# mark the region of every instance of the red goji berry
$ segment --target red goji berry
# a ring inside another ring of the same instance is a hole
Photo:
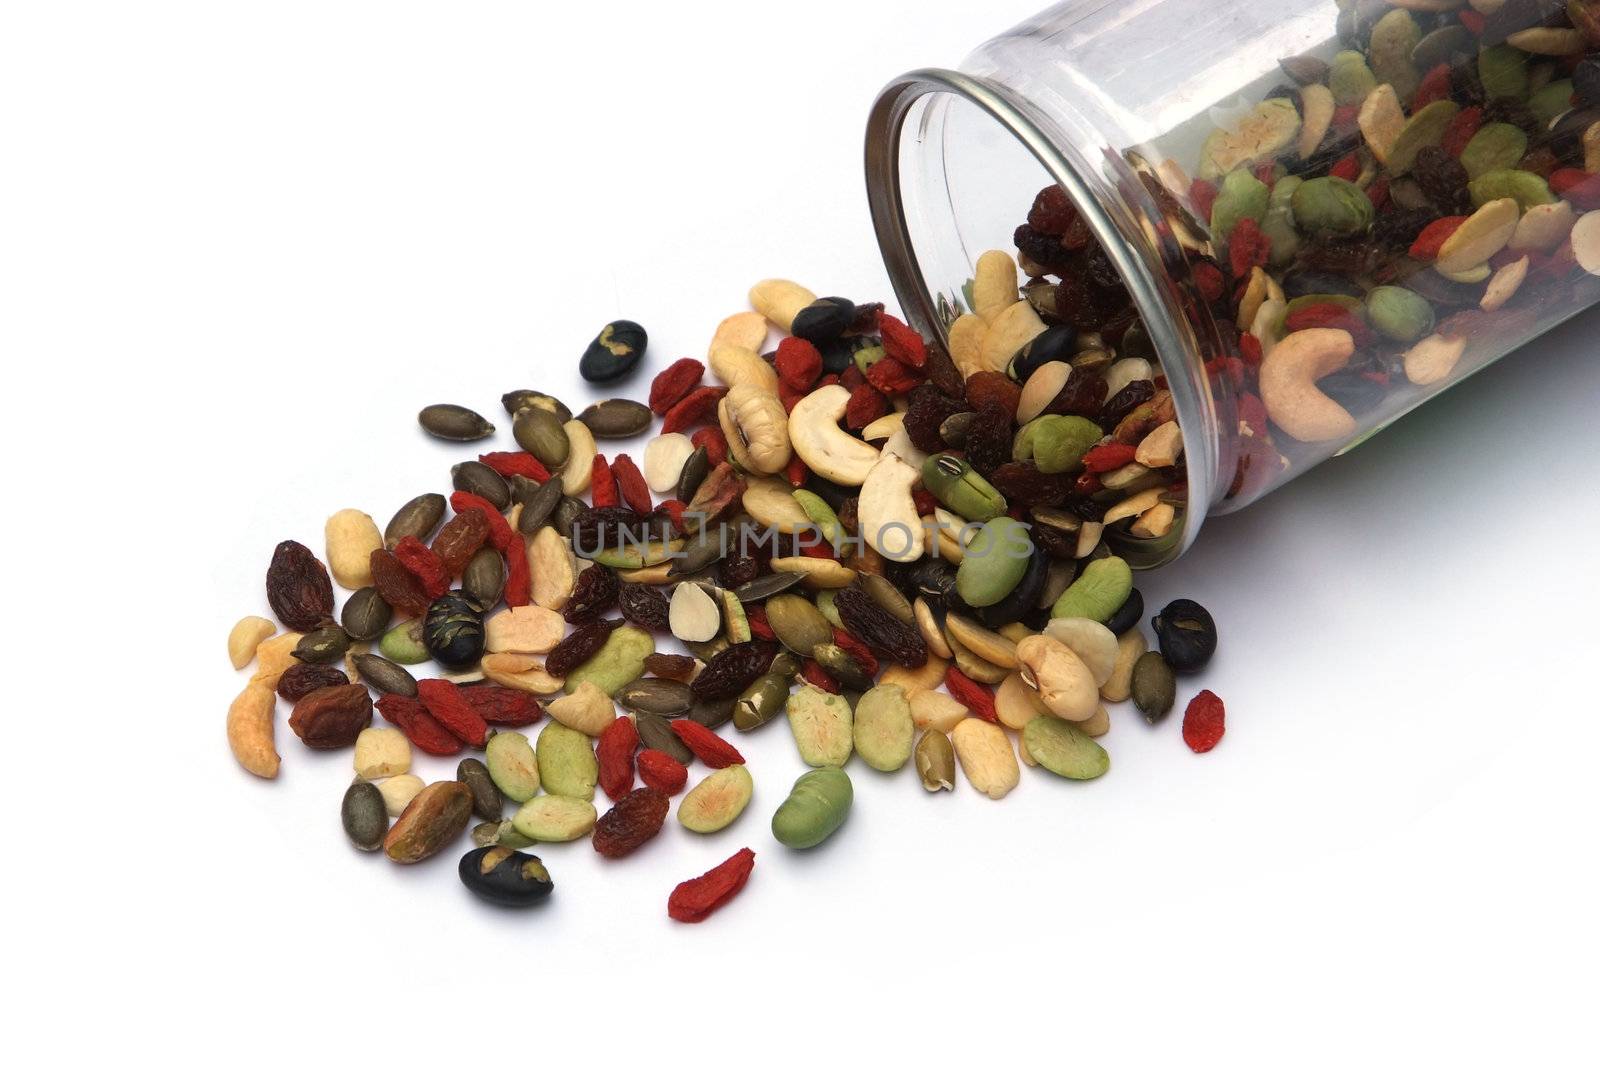
[[[1113,442],[1093,446],[1082,458],[1082,465],[1086,472],[1099,474],[1116,470],[1133,461],[1136,454],[1136,446]]]
[[[1264,437],[1267,433],[1268,418],[1264,403],[1256,394],[1243,393],[1238,396],[1237,409],[1237,417],[1240,424],[1248,427],[1254,436]]]
[[[644,784],[668,796],[674,795],[685,787],[688,774],[686,767],[667,753],[652,748],[639,752],[636,762],[639,775]]]
[[[778,638],[769,623],[763,608],[756,605],[746,607],[747,621],[753,637],[760,640],[774,641]]]
[[[623,503],[636,512],[647,516],[654,508],[650,490],[642,474],[629,455],[620,453],[611,463],[611,473],[616,482],[618,491]]]
[[[833,694],[841,694],[841,688],[834,678],[823,669],[820,664],[813,659],[806,659],[802,665],[801,675],[804,680],[816,687]]]
[[[501,476],[509,478],[518,475],[543,483],[550,478],[550,474],[544,465],[531,454],[524,452],[503,451],[487,453],[479,455],[479,461],[487,465]]]
[[[449,578],[443,565],[435,553],[414,536],[405,536],[393,548],[394,556],[417,580],[425,594],[431,599],[436,599],[449,591]]]
[[[859,661],[869,676],[876,676],[880,668],[879,661],[868,646],[853,634],[835,626],[832,630],[834,643]]]
[[[997,722],[998,718],[993,695],[989,689],[974,681],[952,664],[946,670],[945,685],[949,694],[976,716],[991,722]]]
[[[1484,112],[1482,107],[1470,106],[1461,110],[1447,125],[1440,144],[1442,149],[1452,157],[1459,157],[1466,146],[1482,125]]]
[[[817,533],[810,539],[797,539],[796,545],[801,555],[812,558],[836,560],[837,556],[833,547]]]
[[[464,743],[473,747],[482,747],[487,742],[488,724],[468,702],[460,696],[458,686],[447,680],[430,679],[417,682],[418,696],[429,714]]]
[[[1418,88],[1413,95],[1409,111],[1413,115],[1428,104],[1449,98],[1452,89],[1451,68],[1448,63],[1440,63],[1428,71],[1421,81]]]
[[[1213,183],[1202,179],[1194,179],[1190,185],[1189,196],[1197,215],[1203,220],[1209,220],[1212,214],[1213,207],[1218,194],[1218,189]]]
[[[1360,104],[1350,104],[1337,107],[1330,125],[1336,131],[1353,129],[1357,124],[1359,118]]]
[[[871,383],[863,383],[852,391],[846,410],[846,426],[852,430],[861,430],[888,412],[888,400]]]
[[[513,543],[504,553],[507,569],[502,597],[507,606],[512,608],[529,605],[531,601],[531,571],[524,540],[520,534],[514,534]]]
[[[640,739],[632,719],[619,716],[600,735],[597,743],[598,783],[607,796],[615,802],[632,790],[634,779],[634,755]]]
[[[488,522],[488,543],[503,554],[512,544],[514,533],[506,519],[493,504],[481,496],[464,491],[455,491],[450,497],[450,503],[453,510],[459,514],[475,508],[482,511]]]
[[[780,341],[773,359],[780,383],[794,391],[803,393],[809,391],[822,372],[822,358],[820,352],[810,341],[797,337],[786,337]]]
[[[1354,182],[1359,178],[1361,167],[1359,156],[1355,153],[1350,153],[1334,164],[1330,171],[1330,176],[1342,179],[1349,182]]]
[[[1551,174],[1549,181],[1552,192],[1571,203],[1580,211],[1590,211],[1600,207],[1600,175],[1591,174],[1575,168],[1561,168]]]
[[[616,507],[619,503],[619,493],[611,466],[604,456],[597,453],[591,464],[591,479],[590,488],[592,505],[597,509]]]
[[[1458,21],[1475,36],[1482,36],[1486,25],[1486,17],[1477,11],[1468,9],[1456,12]]]
[[[925,517],[933,513],[936,508],[940,508],[941,504],[936,497],[924,489],[918,488],[912,494],[914,507],[919,517]]]
[[[1209,752],[1219,743],[1225,732],[1225,709],[1223,701],[1210,690],[1203,690],[1191,700],[1185,711],[1182,729],[1183,740],[1196,754]]]
[[[428,712],[419,699],[387,693],[374,703],[384,717],[402,731],[410,742],[425,753],[437,756],[452,756],[462,751],[462,743]]]
[[[1431,262],[1436,258],[1442,245],[1466,220],[1467,216],[1448,216],[1436,220],[1424,227],[1409,249],[1408,256],[1420,261]]]
[[[869,367],[866,372],[867,380],[882,393],[891,396],[907,393],[922,382],[924,377],[911,367],[892,357],[884,356]]]
[[[1274,185],[1277,177],[1277,165],[1275,161],[1265,160],[1255,165],[1254,175],[1258,181],[1270,188]]]
[[[662,434],[677,432],[705,423],[715,414],[718,403],[727,392],[726,388],[714,387],[701,387],[695,389],[670,408],[664,416]]]
[[[673,920],[686,923],[699,923],[730,900],[744,887],[753,869],[755,854],[750,848],[742,848],[728,859],[699,877],[680,883],[668,897],[668,915]]]
[[[908,325],[880,309],[877,315],[877,327],[887,356],[913,368],[923,368],[927,360],[927,345],[925,339]]]
[[[727,460],[728,450],[726,439],[719,427],[705,427],[695,432],[691,437],[692,445],[706,448],[708,464],[713,469]]]
[[[725,741],[709,728],[687,718],[680,718],[669,723],[673,731],[699,760],[714,769],[720,769],[732,765],[742,765],[745,761],[738,749]]]
[[[664,415],[675,405],[682,400],[701,382],[704,372],[703,362],[690,358],[681,358],[662,370],[652,381],[648,397],[648,406],[656,415]]]
[[[1209,262],[1202,261],[1193,265],[1192,274],[1197,289],[1207,303],[1214,303],[1223,296],[1225,288],[1224,278],[1220,268]]]
[[[1348,331],[1359,348],[1371,341],[1371,332],[1366,322],[1357,312],[1332,302],[1319,302],[1297,309],[1285,318],[1285,332],[1292,333],[1313,328],[1329,328]]]
[[[459,693],[488,724],[499,726],[517,728],[535,723],[543,716],[543,711],[534,697],[525,692],[503,686],[488,684],[479,684],[459,689]]]
[[[1246,332],[1240,336],[1239,347],[1241,358],[1247,366],[1254,368],[1259,366],[1263,360],[1264,354],[1260,340],[1253,334]]]
[[[684,516],[686,508],[683,502],[669,498],[656,507],[656,512],[663,513],[671,519],[674,530],[680,533],[684,531]]]
[[[422,617],[427,611],[431,600],[416,577],[387,549],[377,548],[369,556],[369,563],[373,576],[374,585],[382,599],[400,613],[413,617]]]
[[[796,405],[807,396],[808,392],[795,390],[781,381],[778,387],[778,395],[786,413],[791,413]]]
[[[1375,211],[1381,211],[1387,203],[1389,198],[1389,179],[1387,175],[1380,175],[1369,185],[1366,191],[1369,200],[1374,207]]]
[[[1269,262],[1271,251],[1271,241],[1255,220],[1247,217],[1237,222],[1228,236],[1228,250],[1230,265],[1236,278],[1242,279],[1250,275],[1252,268],[1264,266]]]
[[[804,487],[809,477],[810,473],[805,463],[796,453],[785,467],[785,478],[793,488],[798,489]]]
[[[852,361],[843,372],[834,377],[838,384],[853,392],[863,384],[867,382],[866,378],[859,367]],[[828,385],[826,378],[818,385]]]

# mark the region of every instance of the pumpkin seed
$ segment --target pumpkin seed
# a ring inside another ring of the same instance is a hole
[[[495,426],[473,410],[454,404],[436,404],[427,406],[419,412],[418,420],[423,430],[434,437],[450,441],[474,441],[494,434]]]
[[[393,616],[392,608],[385,602],[374,587],[369,586],[356,591],[346,602],[341,611],[341,625],[352,640],[367,641],[377,639],[387,629]]]
[[[443,518],[447,503],[443,494],[427,493],[415,497],[400,508],[386,526],[384,534],[385,547],[391,549],[408,535],[426,543]]]
[[[462,590],[478,604],[491,607],[498,603],[502,594],[506,577],[506,570],[503,556],[492,547],[482,547],[469,561],[462,575]]]
[[[474,460],[459,463],[451,468],[452,486],[457,490],[477,495],[492,503],[498,511],[504,512],[511,504],[511,490],[502,476],[483,462]]]
[[[647,712],[638,712],[633,719],[643,747],[664,752],[682,764],[687,765],[694,761],[694,755],[670,727],[669,721],[663,716]]]
[[[375,654],[364,653],[353,656],[352,661],[361,680],[376,691],[414,698],[417,694],[417,682],[411,674],[393,661]]]
[[[704,700],[696,702],[685,715],[688,719],[711,729],[720,728],[734,718],[735,708],[738,698],[728,698],[713,700]]]
[[[619,690],[615,697],[616,702],[628,710],[668,716],[674,716],[686,713],[694,706],[694,696],[688,685],[677,681],[658,678],[642,678],[629,683]]]
[[[536,752],[526,736],[519,732],[497,732],[489,738],[485,748],[485,764],[496,786],[506,798],[519,803],[532,799],[541,788],[540,769]]]
[[[564,502],[562,485],[559,479],[552,478],[544,484],[533,486],[524,496],[519,498],[522,507],[518,520],[518,530],[522,535],[531,536],[553,521],[558,530],[570,530],[570,517],[566,526],[562,525],[559,516],[559,508]]]
[[[573,418],[571,412],[565,404],[555,397],[536,390],[523,389],[509,392],[502,396],[502,404],[507,414],[514,417],[520,410],[531,407],[543,408],[555,415],[562,424]]]
[[[592,404],[576,418],[588,427],[597,439],[627,439],[643,433],[651,426],[653,415],[648,406],[633,400],[616,398]]]
[[[914,753],[915,765],[923,786],[928,792],[949,791],[954,789],[955,759],[953,747],[947,734],[939,729],[929,728],[918,741]]]
[[[511,821],[515,830],[531,841],[553,843],[570,842],[587,835],[593,830],[598,817],[595,807],[588,799],[554,795],[548,795],[529,800],[523,804]]]
[[[1171,710],[1175,701],[1176,682],[1175,675],[1158,651],[1147,651],[1135,661],[1132,674],[1130,693],[1135,704],[1149,723],[1154,724],[1163,719]]]
[[[796,573],[776,573],[759,577],[735,589],[733,593],[742,603],[751,603],[760,602],[787,591],[803,581],[803,575]]]
[[[504,804],[504,797],[494,781],[486,765],[478,759],[468,757],[458,764],[456,779],[467,786],[473,797],[473,813],[486,820],[497,822],[501,821]]]
[[[880,575],[868,573],[862,575],[860,583],[862,587],[877,605],[905,624],[914,626],[916,622],[913,607],[896,586]]]
[[[350,638],[340,626],[328,625],[303,635],[293,651],[294,657],[303,662],[319,665],[326,665],[343,658],[350,645]]]
[[[732,709],[732,719],[736,729],[740,731],[750,731],[765,724],[784,711],[790,692],[790,686],[788,676],[770,672],[751,684],[735,702]],[[699,720],[696,716],[696,712],[691,712],[690,717]]]
[[[389,827],[389,817],[383,795],[374,784],[358,777],[347,789],[341,802],[341,823],[352,844],[362,851],[372,852],[381,848]]]
[[[678,476],[674,496],[677,501],[688,503],[693,501],[695,494],[711,470],[708,451],[704,446],[700,446],[685,460]]]
[[[553,473],[564,466],[569,457],[571,446],[563,422],[547,410],[535,407],[519,410],[513,421],[513,434],[519,445],[533,455]]]
[[[768,623],[784,646],[803,658],[812,656],[812,652],[820,645],[831,642],[833,634],[828,620],[816,606],[802,596],[784,594],[769,599],[765,607]]]

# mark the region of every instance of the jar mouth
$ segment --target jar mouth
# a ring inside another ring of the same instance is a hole
[[[923,270],[908,214],[900,155],[908,117],[923,99],[947,94],[977,108],[1025,148],[1051,178],[1064,189],[1122,277],[1162,365],[1183,436],[1188,500],[1173,531],[1156,540],[1107,535],[1113,546],[1135,568],[1152,568],[1175,560],[1193,544],[1218,491],[1219,455],[1218,416],[1205,369],[1206,340],[1217,337],[1206,302],[1189,297],[1189,261],[1164,214],[1122,153],[1105,143],[1092,124],[1063,101],[1052,101],[1052,118],[1046,119],[998,83],[951,70],[928,68],[910,72],[889,83],[876,99],[869,118],[865,148],[867,190],[874,227],[900,307],[918,330],[947,342],[946,327],[960,310],[958,296],[938,292]]]

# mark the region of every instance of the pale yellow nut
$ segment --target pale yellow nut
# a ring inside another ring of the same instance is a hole
[[[1586,128],[1581,140],[1582,147],[1584,151],[1584,171],[1591,174],[1600,172],[1600,122],[1595,122]]]
[[[538,695],[550,695],[562,691],[565,679],[552,675],[533,656],[508,653],[494,653],[484,655],[480,663],[483,676],[497,684]]]
[[[1536,55],[1558,57],[1581,54],[1587,46],[1583,34],[1575,28],[1536,26],[1515,32],[1507,36],[1505,43],[1524,52]]]
[[[565,423],[563,427],[569,441],[569,456],[561,471],[562,490],[565,495],[574,497],[585,493],[591,485],[593,461],[598,452],[593,435],[588,426],[575,419]]]
[[[763,313],[751,311],[732,314],[719,323],[708,350],[708,356],[724,345],[758,353],[764,349],[769,329],[768,323]]]
[[[847,409],[851,394],[848,388],[834,383],[815,390],[796,403],[789,414],[788,425],[789,437],[794,451],[811,471],[843,486],[860,487],[879,458],[879,450],[847,433],[839,424]]]
[[[855,571],[836,561],[805,556],[772,558],[769,565],[774,572],[790,572],[800,574],[804,579],[803,584],[814,589],[830,590],[848,587],[853,583],[857,575]]]
[[[817,300],[816,295],[808,289],[793,281],[781,279],[767,279],[759,282],[750,289],[748,297],[752,307],[769,321],[786,333],[791,330],[794,317],[802,310]]]
[[[361,731],[355,744],[353,764],[356,773],[364,779],[373,780],[407,773],[411,765],[412,755],[410,742],[401,730],[392,727],[372,726]]]
[[[927,546],[926,537],[912,494],[912,488],[920,479],[920,470],[911,466],[899,457],[888,453],[887,449],[868,474],[858,498],[858,519],[860,536],[882,556],[892,561],[909,562],[922,556]]]
[[[1012,359],[1021,347],[1048,328],[1028,301],[1019,299],[1002,311],[996,314],[984,339],[979,362],[983,369],[1004,372]]]
[[[1001,724],[1019,732],[1035,717],[1050,713],[1036,690],[1025,681],[1018,671],[1007,675],[996,688],[995,698],[996,712]]]
[[[557,533],[555,528],[547,526],[539,530],[530,543],[527,554],[530,569],[531,595],[534,604],[556,612],[563,609],[570,598],[577,578],[578,569],[576,560],[568,540]]]
[[[539,605],[527,605],[503,610],[485,620],[485,650],[491,652],[506,652],[522,654],[546,654],[564,638],[566,622],[560,613]]]
[[[945,620],[945,627],[948,635],[978,657],[995,666],[1007,670],[1018,669],[1016,644],[997,633],[983,627],[976,621],[964,615],[949,612]]]
[[[646,446],[643,459],[642,472],[650,489],[658,495],[671,493],[678,483],[684,464],[695,453],[696,448],[690,437],[681,433],[667,433],[654,437]]]
[[[370,563],[371,552],[384,547],[383,537],[373,518],[358,509],[343,509],[330,516],[325,524],[325,542],[328,564],[334,580],[343,588],[354,590],[371,585],[373,581]]]
[[[713,348],[709,356],[709,362],[713,375],[730,387],[745,385],[776,395],[778,391],[778,379],[775,369],[755,351],[732,345],[718,345]]]
[[[922,692],[937,689],[942,683],[948,667],[947,657],[935,654],[931,654],[922,667],[910,668],[896,664],[890,665],[884,670],[879,683],[899,685],[909,696]]]
[[[1183,453],[1183,441],[1181,428],[1176,421],[1169,421],[1159,426],[1141,441],[1136,449],[1135,459],[1137,463],[1153,469],[1173,466]]]
[[[386,810],[390,817],[399,817],[407,807],[426,786],[425,782],[417,775],[406,773],[388,778],[378,783],[377,787],[385,802]]]
[[[1416,385],[1427,386],[1440,382],[1449,376],[1459,362],[1466,349],[1467,341],[1466,337],[1448,338],[1437,333],[1418,342],[1403,355],[1403,367],[1408,379]]]
[[[1358,125],[1369,148],[1380,163],[1387,164],[1389,151],[1406,125],[1406,117],[1394,87],[1385,83],[1368,94],[1359,111]]]
[[[1435,272],[1447,280],[1458,283],[1473,285],[1483,282],[1491,276],[1492,270],[1486,262],[1464,269],[1448,271],[1435,268]]]
[[[788,417],[778,396],[746,383],[732,388],[718,404],[719,422],[735,462],[745,471],[766,475],[783,471],[791,459],[792,451],[788,431]]]
[[[546,709],[553,719],[568,727],[590,736],[598,736],[617,719],[615,706],[608,694],[592,681],[584,679],[570,695],[566,695],[545,704]]]
[[[1516,261],[1505,265],[1498,270],[1491,279],[1480,302],[1480,308],[1486,311],[1498,311],[1518,291],[1526,278],[1530,261],[1526,255]]]
[[[1292,333],[1279,342],[1265,357],[1260,368],[1260,383],[1262,399],[1272,421],[1288,435],[1302,442],[1318,442],[1346,438],[1357,431],[1356,421],[1344,408],[1317,388],[1316,381],[1346,366],[1354,351],[1354,341],[1348,332],[1330,328],[1313,328]]]
[[[239,670],[249,665],[256,655],[257,648],[277,630],[273,622],[262,617],[252,615],[240,619],[230,631],[227,642],[229,658],[234,669]]]
[[[1562,200],[1552,204],[1532,206],[1524,212],[1507,247],[1515,251],[1533,251],[1548,252],[1560,246],[1570,235],[1577,220],[1577,216],[1570,202]]]
[[[1011,744],[1004,731],[998,726],[981,719],[968,717],[957,724],[951,732],[952,744],[967,780],[980,792],[992,799],[1001,799],[1017,786],[1020,780],[1020,768]]]
[[[1572,251],[1577,262],[1588,274],[1600,276],[1600,211],[1591,211],[1583,215],[1575,224],[1570,236]]]
[[[1036,368],[1021,389],[1015,420],[1019,427],[1033,420],[1045,412],[1046,408],[1056,399],[1070,377],[1072,369],[1068,363],[1061,361],[1050,361]]]
[[[742,498],[743,507],[757,524],[784,534],[795,534],[811,523],[810,518],[795,499],[787,482],[778,477],[753,477],[748,479]]]
[[[1130,529],[1130,534],[1136,538],[1147,539],[1157,539],[1169,534],[1175,522],[1177,514],[1175,507],[1168,503],[1160,503],[1140,514]]]
[[[1505,246],[1515,232],[1521,215],[1519,203],[1513,198],[1501,198],[1485,203],[1457,228],[1441,246],[1434,267],[1442,273],[1461,272],[1485,263]]]
[[[1300,88],[1303,117],[1296,150],[1300,158],[1305,159],[1311,156],[1324,140],[1330,127],[1336,111],[1336,101],[1327,86],[1320,84],[1312,84]]]
[[[1272,279],[1260,266],[1254,266],[1252,270],[1245,292],[1240,301],[1236,324],[1242,330],[1248,330],[1252,324],[1263,303],[1269,296],[1269,285]]]
[[[283,673],[298,661],[292,653],[303,637],[303,633],[287,632],[271,637],[261,642],[256,649],[257,668],[251,679],[251,683],[264,685],[269,691],[275,690]]]
[[[1101,705],[1097,709],[1094,715],[1082,722],[1078,723],[1078,728],[1090,737],[1100,737],[1105,735],[1109,730],[1111,726],[1109,714],[1105,707]]]
[[[234,757],[244,769],[257,776],[269,779],[277,777],[281,759],[275,749],[275,730],[274,721],[276,698],[273,688],[251,681],[230,705],[227,717],[227,738]]]
[[[952,657],[952,653],[944,639],[943,632],[931,608],[925,599],[919,597],[913,604],[914,617],[919,631],[927,644],[931,653],[941,659],[947,660]]]
[[[1192,189],[1192,180],[1178,161],[1169,157],[1161,161],[1156,167],[1157,176],[1165,188],[1176,198],[1184,200],[1190,196]]]
[[[956,318],[947,331],[947,341],[950,355],[964,379],[985,370],[982,361],[983,345],[989,331],[988,323],[981,317],[971,312]]]
[[[1107,510],[1102,521],[1108,525],[1133,517],[1138,517],[1160,504],[1160,497],[1164,492],[1163,488],[1155,487],[1131,495]]]
[[[1096,688],[1102,687],[1114,671],[1117,655],[1118,642],[1116,637],[1104,624],[1087,618],[1064,617],[1052,619],[1046,626],[1043,635],[1060,642],[1070,649],[1091,672]]]
[[[1059,640],[1043,635],[1028,637],[1016,646],[1022,680],[1037,690],[1043,703],[1052,714],[1073,721],[1080,721],[1092,716],[1098,703],[1098,687],[1093,673],[1074,651]]]
[[[1004,250],[989,250],[980,256],[976,264],[972,291],[973,311],[986,323],[992,325],[997,317],[1017,301],[1019,286],[1017,262]]]
[[[1148,643],[1139,627],[1135,626],[1118,638],[1116,656],[1111,674],[1101,687],[1101,699],[1107,702],[1122,702],[1131,697],[1131,679],[1134,665],[1139,657],[1148,651]]]
[[[951,696],[939,691],[923,690],[911,693],[909,701],[912,716],[915,727],[920,730],[931,728],[948,733],[970,713],[965,706]]]
[[[1286,299],[1270,297],[1261,304],[1249,332],[1256,337],[1261,346],[1264,356],[1272,351],[1280,340],[1279,325],[1287,310]]]

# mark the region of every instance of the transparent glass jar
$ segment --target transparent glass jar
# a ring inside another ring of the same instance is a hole
[[[916,70],[892,82],[876,101],[867,127],[866,170],[875,229],[901,306],[924,333],[942,337],[971,306],[975,264],[986,250],[1018,252],[1013,236],[1043,186],[1060,185],[1121,279],[1143,331],[1125,336],[1130,349],[1151,350],[1181,428],[1184,453],[1163,500],[1178,505],[1176,523],[1156,538],[1107,529],[1122,556],[1145,568],[1170,561],[1192,544],[1206,515],[1235,511],[1333,454],[1347,450],[1428,398],[1594,303],[1600,290],[1600,199],[1585,172],[1600,169],[1600,116],[1573,90],[1600,83],[1600,68],[1582,69],[1600,40],[1600,0],[1574,0],[1575,29],[1563,2],[1536,0],[1163,0],[1068,0],[979,47],[958,70]],[[1474,220],[1435,263],[1414,241],[1435,241],[1453,222],[1413,236],[1414,227],[1456,215]],[[1270,245],[1232,227],[1241,205]],[[1341,360],[1337,335],[1304,333],[1311,326],[1345,330],[1352,352]],[[1212,217],[1204,202],[1220,188],[1227,210]],[[1472,164],[1463,189],[1450,165]],[[1044,284],[1019,296],[1049,295]]]

